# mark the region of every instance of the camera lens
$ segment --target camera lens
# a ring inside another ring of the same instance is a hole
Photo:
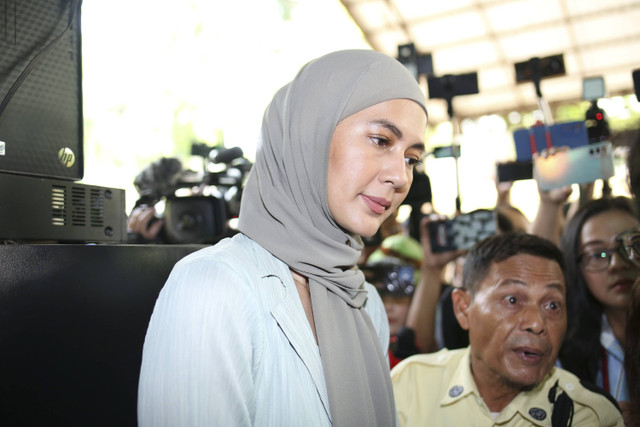
[[[186,212],[179,216],[179,220],[177,224],[177,228],[182,231],[186,231],[193,230],[197,228],[201,221],[198,215],[194,215],[194,213]]]

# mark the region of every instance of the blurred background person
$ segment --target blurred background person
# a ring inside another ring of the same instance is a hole
[[[375,286],[382,299],[388,319],[390,336],[389,355],[390,368],[394,367],[400,360],[419,352],[415,344],[414,334],[406,328],[406,319],[415,289],[417,272],[414,267],[397,258],[387,257],[361,267],[367,281]]]
[[[623,247],[628,244],[628,237],[640,230],[640,224],[631,200],[625,197],[606,197],[588,201],[577,210],[565,227],[560,243],[567,267],[567,303],[569,315],[567,333],[559,355],[559,360],[562,367],[572,372],[584,381],[595,384],[609,392],[625,412],[629,412],[629,395],[624,366],[624,347],[626,340],[626,331],[633,285],[640,272],[640,268],[631,261]]]
[[[640,426],[640,277],[638,277],[633,286],[625,336],[625,370],[631,405],[628,418],[624,420],[630,426]],[[627,158],[628,178],[629,186],[636,209],[636,213],[640,215],[640,133],[632,142]],[[631,252],[629,254],[636,264],[640,264],[640,231],[627,247]]]

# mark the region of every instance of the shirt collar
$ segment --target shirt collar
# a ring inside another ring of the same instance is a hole
[[[448,385],[442,390],[443,394],[440,403],[443,406],[449,405],[461,400],[472,393],[481,405],[482,401],[471,372],[470,363],[470,347],[467,347]]]
[[[622,347],[616,338],[608,321],[607,317],[604,313],[602,316],[601,327],[600,342],[602,346],[606,349],[608,353],[612,354],[620,360],[624,360],[624,351]]]
[[[548,391],[555,375],[556,369],[554,366],[541,383],[531,390],[520,392],[500,413],[495,420],[496,425],[510,420],[518,413],[534,426],[551,426],[551,413],[552,407],[548,399]],[[470,362],[470,345],[465,351],[450,381],[443,390],[440,402],[441,406],[451,405],[468,397],[474,399],[478,405],[484,407],[489,417],[490,411],[481,397],[471,371]]]

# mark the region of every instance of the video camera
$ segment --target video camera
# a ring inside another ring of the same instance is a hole
[[[233,234],[233,230],[229,227],[229,220],[238,216],[244,181],[252,165],[244,156],[241,148],[237,147],[210,146],[197,142],[193,142],[190,154],[203,158],[203,166],[201,171],[184,170],[178,158],[162,158],[154,162],[136,176],[134,184],[140,196],[135,206],[153,206],[163,200],[165,204],[163,217],[165,221],[164,232],[168,243],[213,243],[228,235]],[[186,191],[187,195],[178,195]]]

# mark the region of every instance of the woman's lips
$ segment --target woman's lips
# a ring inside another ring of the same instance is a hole
[[[616,281],[609,287],[615,291],[622,292],[624,292],[630,290],[635,280],[624,278]]]
[[[382,214],[390,205],[390,203],[387,199],[373,196],[361,195],[362,198],[365,203],[371,210],[377,214]]]

